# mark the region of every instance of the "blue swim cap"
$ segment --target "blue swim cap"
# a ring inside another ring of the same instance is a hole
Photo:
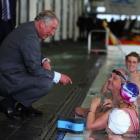
[[[138,86],[134,83],[128,82],[129,83],[124,83],[122,86],[120,96],[121,94],[122,99],[127,103],[131,103],[135,101],[136,101],[137,98],[139,94],[139,90]]]

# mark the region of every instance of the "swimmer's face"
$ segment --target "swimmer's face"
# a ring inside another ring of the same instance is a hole
[[[120,76],[115,73],[112,72],[109,78],[107,88],[109,90],[113,93],[117,93],[120,92],[122,80]]]
[[[130,73],[136,72],[138,68],[138,65],[139,63],[137,58],[133,56],[129,56],[125,63],[126,63],[126,66]]]

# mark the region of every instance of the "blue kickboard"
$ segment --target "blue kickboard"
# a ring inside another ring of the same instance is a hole
[[[57,128],[62,131],[76,133],[83,133],[83,132],[85,129],[85,120],[80,118],[59,118],[57,121]]]

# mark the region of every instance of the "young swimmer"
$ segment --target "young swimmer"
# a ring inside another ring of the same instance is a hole
[[[139,64],[140,60],[140,57],[138,53],[136,52],[133,52],[129,53],[129,54],[125,56],[125,63],[129,76],[129,80],[135,83],[137,83],[138,87],[140,84],[140,71],[138,69]]]
[[[100,113],[100,110],[105,110],[105,111],[111,108],[110,103],[111,105],[112,99],[112,93],[111,95],[110,91],[108,91],[107,87],[109,80],[107,79],[101,90],[101,95],[100,93],[101,101],[103,105],[99,107],[98,111],[99,110]],[[89,113],[89,108],[87,108],[77,107],[75,110],[75,114],[81,117],[87,117],[88,111]],[[125,82],[127,81],[128,76],[125,70],[121,68],[120,68],[116,70],[114,69],[113,71],[117,73],[117,74],[121,76],[122,81]]]
[[[139,128],[139,122],[138,115],[135,104],[134,103],[136,100],[139,94],[139,90],[138,86],[134,83],[126,82],[125,84],[122,78],[124,76],[122,72],[117,70],[113,70],[111,75],[108,81],[107,88],[112,94],[112,109],[102,113],[101,111],[100,116],[98,112],[98,107],[99,107],[101,103],[101,99],[99,98],[97,98],[93,99],[90,108],[90,110],[87,117],[87,129],[90,131],[94,131],[107,129],[108,135],[115,135],[116,137],[116,133],[120,137],[125,136],[123,135],[128,136],[128,134],[132,134],[133,136],[137,136]],[[90,139],[92,138],[91,136]]]
[[[129,79],[128,80],[137,84],[140,90],[140,71],[138,70],[140,59],[140,55],[136,52],[132,52],[130,53],[127,55],[126,55],[125,59],[125,63],[129,76],[128,77]],[[136,104],[137,106],[140,105],[140,96],[137,100]]]
[[[139,61],[140,63],[140,57],[138,53],[136,52],[133,52],[129,53],[129,54],[125,56],[125,65],[127,69],[128,77],[125,79],[128,80],[137,84],[140,89],[140,71],[138,71]],[[89,111],[89,108],[76,107],[75,111],[76,115],[83,117],[86,117]],[[104,94],[100,96],[106,96],[104,97],[108,96],[108,89],[106,87],[108,83],[108,78],[107,80],[103,86],[101,90],[101,94]],[[140,96],[135,103],[137,106],[140,105]],[[105,101],[106,103],[106,100]]]

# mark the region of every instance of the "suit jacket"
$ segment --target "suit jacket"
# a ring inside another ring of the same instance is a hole
[[[54,76],[54,72],[52,71],[46,70],[42,68],[41,64],[42,58],[40,40],[36,31],[35,27],[34,22],[28,22],[30,23],[25,23],[21,25],[10,33],[3,42],[0,48],[0,81],[3,86],[4,87],[11,92],[11,90],[21,86],[22,87],[24,83],[23,82],[26,76],[26,85],[28,85],[28,81],[30,83],[32,82],[27,78],[30,77],[37,78],[39,79],[37,84],[40,84],[41,77],[42,78],[50,79],[52,81]],[[21,85],[19,84],[22,83]],[[0,87],[1,89],[1,84]]]

